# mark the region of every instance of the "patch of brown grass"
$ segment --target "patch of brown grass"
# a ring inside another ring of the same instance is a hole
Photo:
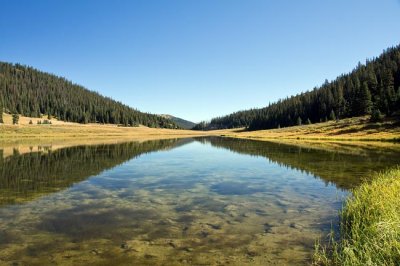
[[[308,142],[375,141],[400,141],[400,124],[396,119],[389,120],[379,123],[370,123],[368,116],[344,119],[339,121],[329,121],[329,122],[276,129],[253,131],[247,131],[242,128],[237,129],[206,131],[180,130],[142,127],[120,127],[116,125],[84,124],[65,122],[52,119],[52,125],[38,125],[37,120],[44,120],[39,118],[20,117],[20,125],[12,125],[12,119],[10,114],[4,114],[5,124],[0,125],[0,142],[10,142],[54,140],[62,140],[77,143],[95,142],[104,143],[105,141],[142,140],[173,138],[193,137],[200,136],[220,136],[258,140],[292,142],[297,142],[301,144]],[[31,119],[33,124],[28,124]]]
[[[52,124],[37,124],[38,119],[42,121],[45,119],[25,117],[20,116],[19,125],[12,125],[12,119],[10,114],[4,114],[4,124],[0,124],[0,143],[11,142],[18,143],[22,142],[49,143],[56,141],[60,141],[77,144],[98,143],[103,143],[112,141],[122,141],[137,140],[141,141],[155,139],[179,138],[199,136],[203,136],[213,134],[210,132],[154,128],[150,128],[142,126],[138,127],[122,127],[115,125],[89,124],[83,124],[59,121],[56,119],[51,119]],[[31,119],[34,124],[28,124]]]
[[[285,128],[264,130],[252,131],[245,131],[242,129],[220,130],[214,131],[220,135],[224,135],[228,137],[244,138],[262,140],[309,140],[352,141],[358,140],[363,141],[391,141],[400,140],[400,126],[397,120],[389,120],[379,123],[371,123],[368,116],[351,118],[336,121],[331,121],[323,123],[289,127]]]

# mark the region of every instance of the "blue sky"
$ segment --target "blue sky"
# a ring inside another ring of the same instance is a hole
[[[306,0],[302,1],[212,0],[195,0],[88,1],[0,0],[1,11],[0,22],[0,61],[25,64],[58,75],[146,112],[170,114],[197,122],[236,111],[256,107],[262,107],[281,98],[308,90],[353,69],[359,61],[377,56],[386,48],[400,43],[400,0]]]

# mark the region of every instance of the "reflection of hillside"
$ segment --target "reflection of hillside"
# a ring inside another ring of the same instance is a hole
[[[365,149],[355,149],[348,150],[348,146],[342,152],[337,146],[335,150],[325,150],[320,147],[318,149],[301,147],[292,145],[260,141],[238,139],[222,138],[198,138],[197,140],[204,142],[209,142],[212,146],[224,148],[239,153],[265,157],[270,161],[292,168],[298,169],[319,177],[326,182],[334,183],[338,187],[345,189],[349,189],[356,186],[373,171],[379,171],[388,167],[394,166],[400,162],[400,152],[396,149],[387,149],[373,148],[369,147]]]
[[[110,144],[86,146],[80,146],[58,149],[54,151],[46,149],[41,152],[31,152],[20,155],[16,149],[14,155],[4,158],[0,149],[0,205],[24,202],[28,201],[39,196],[64,189],[77,182],[83,181],[89,177],[100,173],[105,170],[112,168],[130,159],[145,153],[173,148],[185,144],[191,140],[183,140],[169,139],[167,140],[148,141],[139,143],[135,142],[116,144]]]

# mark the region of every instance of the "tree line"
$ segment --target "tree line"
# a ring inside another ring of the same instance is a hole
[[[54,117],[63,121],[83,123],[91,123],[118,124],[126,126],[136,126],[140,124],[151,127],[174,128],[179,128],[172,120],[154,114],[144,113],[130,107],[112,99],[101,95],[97,92],[91,91],[64,78],[49,74],[24,65],[0,62],[0,123],[2,123],[2,110],[8,113],[14,114],[18,114],[31,117],[40,117],[44,115],[49,118]]]
[[[309,91],[277,101],[264,108],[241,111],[213,119],[209,122],[201,122],[192,129],[206,130],[245,127],[251,130],[267,129],[322,122],[324,121],[365,115],[373,113],[375,118],[381,115],[391,116],[400,110],[400,45],[384,51],[379,57],[372,60],[367,60],[365,64],[359,63],[357,67],[349,73],[340,76],[330,82],[326,80],[324,84]]]

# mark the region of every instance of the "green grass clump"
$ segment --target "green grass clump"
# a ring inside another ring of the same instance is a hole
[[[340,236],[336,241],[332,233],[330,238],[330,242],[327,247],[317,244],[313,260],[313,265],[400,265],[400,167],[378,174],[373,178],[371,182],[365,183],[353,190],[352,196],[347,199],[340,215]]]

